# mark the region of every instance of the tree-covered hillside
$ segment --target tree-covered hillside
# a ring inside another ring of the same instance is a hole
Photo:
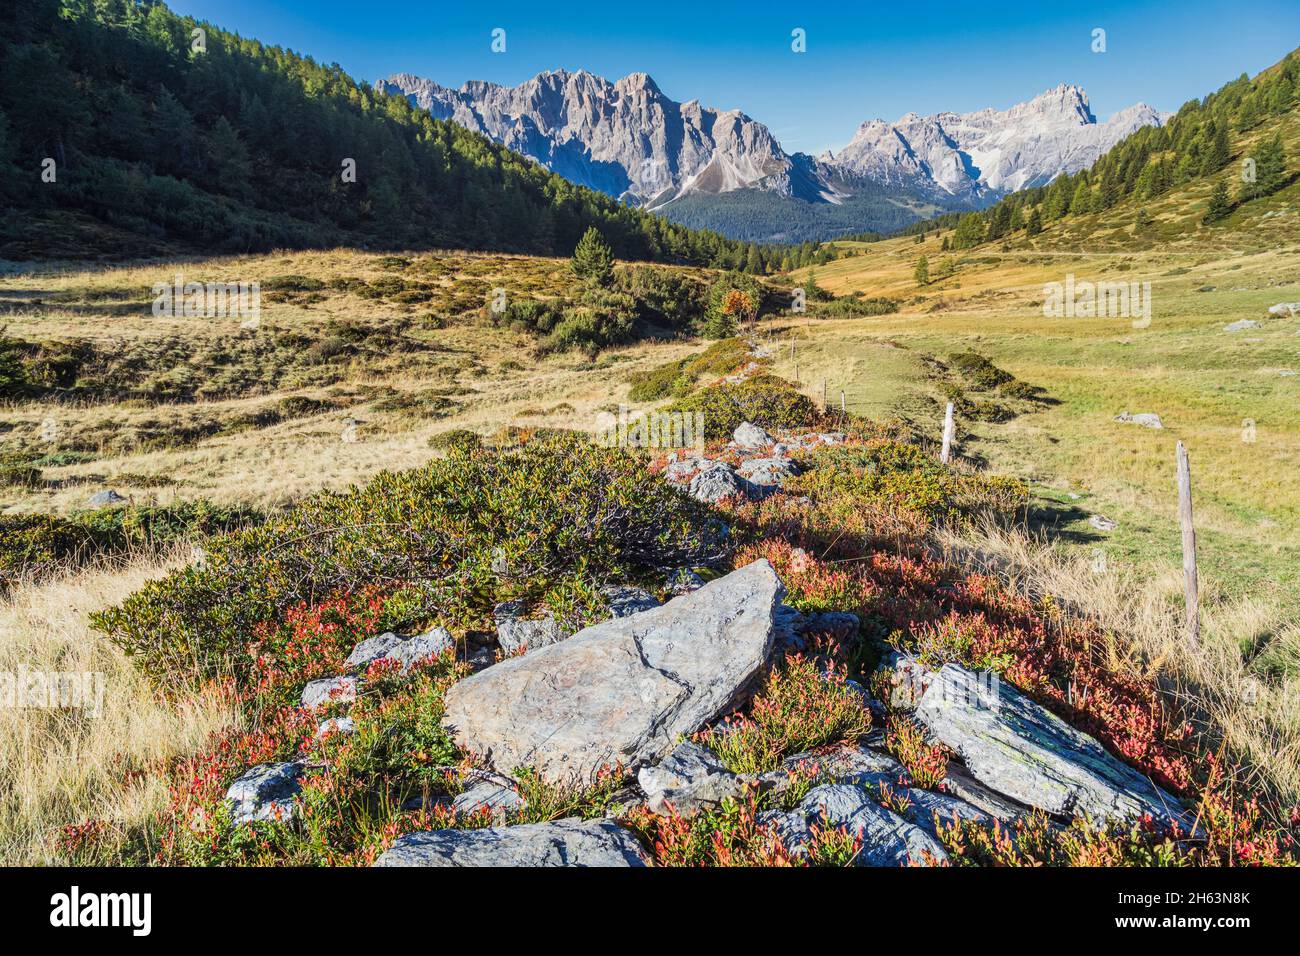
[[[945,207],[918,197],[912,198],[874,183],[854,183],[854,192],[837,203],[813,203],[801,199],[753,189],[744,189],[723,193],[690,193],[659,209],[660,214],[680,225],[695,228],[710,224],[742,239],[764,243],[796,243],[829,241],[870,230],[880,233],[891,233],[943,212]]]
[[[353,80],[340,68],[182,17],[153,0],[23,0],[0,18],[0,252],[18,258],[182,250],[236,252],[274,248],[354,244],[384,247],[451,247],[568,255],[585,229],[597,225],[619,256],[755,270],[766,268],[773,251],[674,225],[573,185],[507,149]]]

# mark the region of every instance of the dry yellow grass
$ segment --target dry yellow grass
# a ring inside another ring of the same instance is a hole
[[[101,818],[122,836],[129,835],[140,845],[149,846],[148,820],[166,799],[166,788],[157,770],[162,760],[196,751],[210,734],[228,725],[235,716],[215,693],[179,693],[173,701],[159,698],[129,660],[87,624],[87,613],[114,604],[179,561],[142,557],[117,568],[93,568],[41,584],[20,586],[0,603],[0,673],[17,677],[30,672],[101,675],[103,694],[100,707],[66,708],[0,707],[0,865],[37,865],[61,862],[55,842],[61,827]]]
[[[418,333],[438,349],[420,365],[404,355],[330,362],[312,370],[335,384],[297,384],[291,378],[277,389],[218,399],[178,403],[23,403],[2,410],[13,427],[6,440],[49,453],[60,451],[59,441],[42,441],[42,428],[52,420],[64,436],[80,432],[121,440],[148,426],[179,430],[205,420],[229,421],[289,396],[336,397],[339,407],[303,418],[221,434],[166,448],[109,450],[90,462],[44,467],[45,486],[27,492],[9,488],[0,499],[0,511],[65,513],[78,508],[99,488],[110,487],[144,505],[203,498],[216,503],[276,507],[316,490],[363,482],[381,470],[414,467],[430,459],[429,437],[456,427],[487,434],[506,425],[592,430],[599,414],[626,402],[627,378],[632,373],[682,356],[699,346],[682,343],[640,344],[605,352],[595,363],[578,354],[538,355],[536,336],[493,325],[477,312],[484,288],[505,288],[511,295],[548,295],[569,282],[566,260],[464,253],[410,254],[413,262],[434,261],[447,275],[384,269],[385,256],[345,249],[91,268],[70,263],[8,269],[5,297],[8,334],[30,341],[82,339],[112,347],[185,337],[187,341],[226,341],[232,336],[318,335],[332,322],[418,321],[431,305],[368,299],[334,289],[288,300],[263,292],[260,329],[241,334],[238,319],[190,319],[152,316],[149,289],[182,273],[186,281],[268,281],[288,275],[321,281],[342,277],[377,281],[397,275],[443,288],[454,303],[445,326]],[[433,386],[450,392],[453,408],[435,415],[380,410],[365,390],[412,395]],[[164,476],[175,484],[135,491],[116,482],[120,475]],[[348,421],[355,421],[355,442],[342,441]]]

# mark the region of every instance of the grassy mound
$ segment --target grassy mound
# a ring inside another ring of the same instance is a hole
[[[770,375],[757,375],[736,383],[721,383],[698,390],[675,402],[666,409],[670,412],[703,413],[706,440],[713,441],[728,438],[741,423],[750,422],[766,429],[793,429],[819,427],[822,417],[814,403],[786,380]]]
[[[670,397],[679,398],[689,394],[701,379],[708,377],[721,377],[735,372],[752,360],[747,343],[742,339],[734,337],[717,341],[704,351],[695,356],[664,364],[632,376],[629,397],[634,402],[648,402]]]

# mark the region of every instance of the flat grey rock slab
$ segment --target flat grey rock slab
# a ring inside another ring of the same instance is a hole
[[[653,813],[664,813],[670,805],[680,816],[689,817],[703,810],[720,806],[724,800],[739,798],[744,792],[744,780],[727,769],[712,751],[692,741],[680,743],[660,764],[643,767],[637,774],[637,781],[647,798],[646,804]]]
[[[629,771],[659,759],[679,741],[722,714],[729,713],[747,698],[772,649],[774,609],[781,596],[781,583],[768,561],[759,560],[655,609],[593,625],[564,641],[504,661],[454,684],[446,693],[444,722],[463,751],[479,755],[501,774],[531,766],[552,782],[590,781],[600,768],[620,764]]]
[[[602,593],[609,602],[611,616],[615,618],[625,617],[661,606],[661,602],[653,595],[641,588],[624,585],[612,585],[602,588]]]
[[[95,508],[108,507],[129,501],[128,499],[113,490],[106,490],[95,493],[88,500],[88,505]]]
[[[779,487],[786,479],[797,475],[796,467],[789,459],[770,457],[750,459],[743,462],[737,470],[740,476],[753,484],[768,487]]]
[[[730,467],[724,466],[697,473],[691,480],[688,487],[688,494],[702,502],[712,504],[733,496],[747,495],[748,483],[738,477]]]
[[[531,651],[554,644],[566,638],[560,625],[548,611],[536,617],[528,617],[529,610],[523,601],[513,601],[497,605],[493,612],[497,627],[498,643],[507,654],[515,654],[523,650]]]
[[[295,812],[294,798],[301,790],[300,779],[303,768],[302,764],[291,762],[278,762],[257,765],[249,769],[231,784],[226,793],[226,798],[231,810],[231,820],[236,823],[279,821],[288,822]]]
[[[340,717],[330,717],[319,724],[314,736],[319,738],[329,734],[348,736],[355,732],[355,720],[349,716]]]
[[[750,450],[760,448],[772,444],[773,440],[769,434],[762,428],[749,422],[744,422],[733,431],[733,443],[737,448]]]
[[[489,811],[495,820],[502,821],[523,807],[524,801],[515,788],[492,781],[482,780],[475,783],[452,800],[451,807],[460,815],[470,815],[485,810]]]
[[[585,821],[567,819],[553,822],[471,830],[452,829],[412,833],[402,836],[374,864],[384,867],[642,867],[648,864],[648,856],[630,832],[610,820]]]
[[[389,632],[358,642],[345,662],[350,668],[361,669],[381,661],[390,661],[400,664],[403,672],[409,671],[415,664],[440,655],[454,648],[455,643],[449,632],[441,627],[435,627],[422,634],[413,636],[403,636]]]
[[[675,483],[686,482],[698,472],[731,468],[724,462],[697,456],[691,456],[667,463],[664,472],[664,477],[669,481]]]
[[[1124,411],[1113,419],[1117,422],[1131,424],[1152,429],[1163,429],[1163,424],[1159,415],[1155,413],[1140,413],[1134,414]]]
[[[943,782],[943,791],[980,810],[989,816],[1005,823],[1010,822],[1026,814],[1029,808],[1010,800],[981,783],[956,761],[950,761]]]
[[[1061,816],[1087,816],[1094,820],[1130,820],[1148,812],[1158,820],[1176,820],[1185,827],[1189,825],[1178,801],[1131,767],[1109,754],[1094,738],[1074,728],[1003,681],[991,685],[963,667],[948,663],[939,671],[917,707],[916,716],[935,737],[956,752],[975,778],[995,791],[1019,802]]]
[[[790,606],[783,604],[778,607],[776,617],[776,644],[784,652],[809,650],[809,638],[815,635],[841,641],[851,640],[857,636],[860,624],[858,616],[850,612],[834,611],[805,614]]]
[[[354,646],[345,663],[349,668],[362,668],[383,657],[401,642],[402,638],[394,632],[387,632],[376,636],[364,639]]]
[[[1229,332],[1234,332],[1258,328],[1260,327],[1260,323],[1256,320],[1242,319],[1224,326],[1224,331]]]
[[[350,675],[341,675],[311,681],[305,686],[301,696],[301,707],[312,709],[334,703],[350,703],[356,699],[358,684],[357,678]]]
[[[805,856],[813,838],[812,825],[840,827],[862,838],[862,846],[856,861],[857,866],[885,867],[945,862],[948,858],[941,844],[925,830],[879,805],[867,789],[849,784],[834,784],[817,787],[809,792],[796,810],[785,814],[766,817],[761,822],[771,822],[793,855]]]

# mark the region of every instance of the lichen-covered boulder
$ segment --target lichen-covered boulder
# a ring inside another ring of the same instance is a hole
[[[608,600],[611,616],[615,618],[625,617],[661,606],[661,602],[650,593],[641,588],[624,585],[611,585],[602,588],[602,594]]]
[[[350,668],[361,669],[380,661],[390,661],[400,664],[404,673],[417,663],[440,655],[455,647],[455,643],[449,632],[441,627],[435,627],[423,634],[412,636],[403,636],[389,632],[358,642],[345,662]]]
[[[231,810],[231,820],[236,823],[276,821],[287,822],[295,812],[294,798],[300,791],[300,778],[303,768],[302,764],[291,762],[256,764],[232,783],[225,795]]]
[[[935,675],[917,707],[916,716],[935,737],[956,752],[976,779],[1005,796],[1055,815],[1127,820],[1149,813],[1157,820],[1176,820],[1186,828],[1189,824],[1178,801],[1134,769],[1107,752],[1097,740],[1074,728],[1003,681],[989,682],[959,665],[947,664]]]
[[[508,654],[515,654],[522,650],[533,650],[553,644],[564,639],[565,635],[561,626],[548,611],[530,618],[528,606],[522,601],[513,601],[497,605],[494,610],[499,646]]]
[[[744,422],[735,429],[733,436],[733,443],[736,448],[747,450],[759,449],[773,443],[773,438],[761,427],[749,422]]]
[[[619,765],[632,770],[665,754],[683,737],[744,702],[772,650],[774,609],[781,596],[781,584],[769,562],[760,560],[654,609],[596,624],[563,641],[500,663],[453,685],[447,692],[444,721],[462,750],[480,755],[503,774],[531,766],[552,781],[589,781],[601,767]]]
[[[817,787],[810,791],[796,809],[784,814],[764,814],[760,822],[772,825],[792,854],[797,857],[806,855],[813,836],[812,826],[841,828],[861,838],[862,846],[855,861],[858,866],[894,866],[938,864],[949,858],[940,843],[924,829],[906,820],[877,803],[868,789],[850,784],[832,784]]]
[[[452,807],[458,814],[469,815],[487,810],[496,822],[504,822],[506,818],[522,808],[524,801],[516,789],[491,780],[480,780],[452,799]]]
[[[357,678],[350,675],[340,675],[332,677],[313,680],[306,684],[301,695],[301,706],[307,709],[313,709],[333,703],[350,703],[356,699],[358,684]]]
[[[726,463],[718,463],[719,467],[714,467],[698,473],[691,479],[688,489],[691,496],[704,503],[713,504],[730,497],[746,495],[748,486]]]
[[[692,741],[684,741],[658,764],[642,767],[637,776],[638,783],[647,798],[646,805],[653,813],[665,813],[670,805],[682,817],[689,817],[703,810],[717,807],[726,799],[739,797],[744,792],[744,780],[730,772],[710,750]]]
[[[644,867],[649,858],[633,835],[613,821],[565,819],[553,822],[469,830],[448,829],[407,834],[399,838],[392,847],[380,856],[374,865],[385,867]]]

